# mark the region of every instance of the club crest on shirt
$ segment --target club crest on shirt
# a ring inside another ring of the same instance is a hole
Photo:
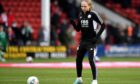
[[[91,18],[91,15],[89,13],[88,18]]]

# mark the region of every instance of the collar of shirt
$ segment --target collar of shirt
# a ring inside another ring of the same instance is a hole
[[[85,14],[82,10],[82,15],[86,15],[90,13],[90,11],[87,11]]]

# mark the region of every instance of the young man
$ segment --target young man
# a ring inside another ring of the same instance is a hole
[[[3,29],[3,27],[4,26],[0,25],[0,61],[5,62],[4,55],[4,54],[6,51],[7,43],[7,39],[6,34]]]
[[[76,67],[77,73],[77,78],[74,83],[75,84],[81,84],[83,83],[82,78],[82,64],[85,53],[88,52],[88,57],[92,72],[93,79],[91,84],[98,84],[97,81],[97,74],[96,67],[95,63],[93,59],[94,55],[94,49],[96,45],[96,43],[104,29],[105,24],[104,26],[102,19],[99,16],[95,11],[92,11],[92,1],[90,0],[83,0],[81,3],[81,8],[82,12],[81,10],[78,20],[78,21],[77,25],[74,21],[75,20],[71,20],[71,23],[77,32],[81,31],[81,39],[79,47],[77,49]],[[98,33],[96,33],[96,29],[94,24],[96,22],[101,25],[101,28]]]

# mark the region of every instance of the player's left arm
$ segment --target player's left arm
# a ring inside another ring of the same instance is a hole
[[[99,14],[94,11],[92,14],[92,16],[93,20],[94,20],[101,25],[101,27],[98,33],[97,32],[96,38],[98,39],[104,30],[105,29],[105,25],[102,19],[99,15]]]

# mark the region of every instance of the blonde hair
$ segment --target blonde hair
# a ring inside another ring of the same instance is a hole
[[[90,10],[94,9],[93,8],[93,4],[92,0],[82,0],[81,2],[85,1],[86,2],[87,2],[90,7]]]

